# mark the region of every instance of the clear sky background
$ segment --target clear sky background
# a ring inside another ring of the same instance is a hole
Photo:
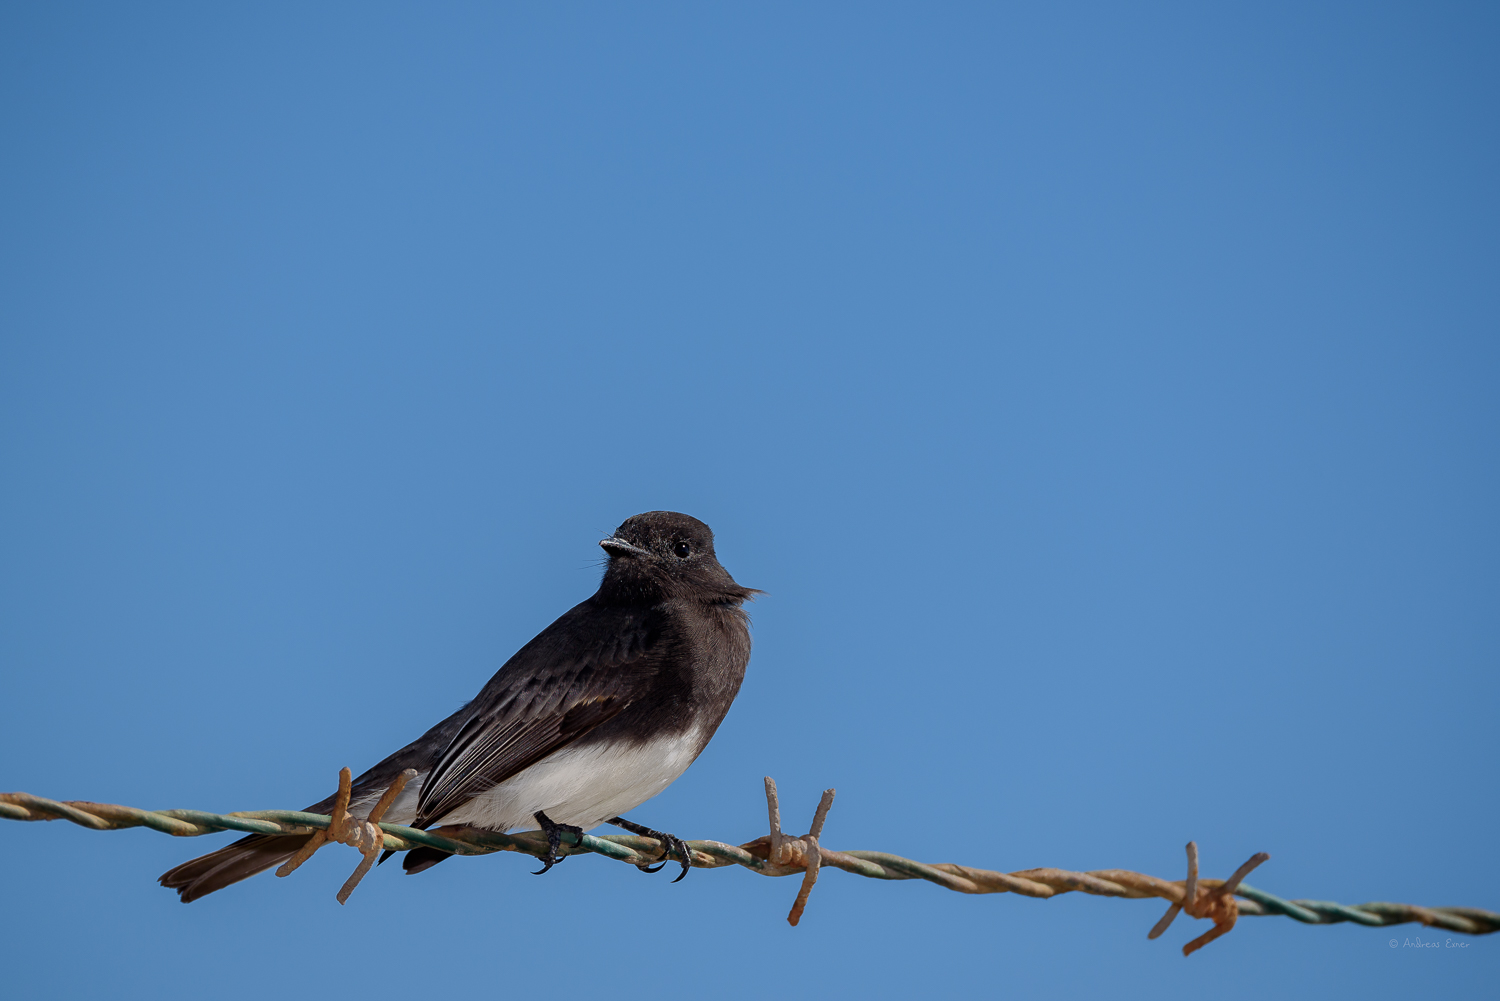
[[[737,579],[768,592],[753,605],[755,652],[740,700],[695,768],[632,817],[683,836],[745,842],[765,832],[761,776],[779,779],[791,827],[804,830],[822,787],[838,787],[825,842],[992,868],[1128,868],[1181,879],[1184,842],[1198,840],[1208,876],[1269,850],[1252,883],[1287,897],[1500,908],[1496,750],[1500,608],[1500,285],[1500,14],[1492,4],[1263,4],[7,5],[0,14],[0,311],[0,788],[158,808],[299,808],[329,793],[339,766],[366,767],[466,701],[516,648],[597,586],[598,540],[631,513],[666,507],[704,518]],[[1150,943],[1160,902],[979,896],[827,873],[798,929],[784,923],[797,884],[732,869],[650,877],[600,858],[572,859],[542,879],[516,854],[453,861],[416,878],[385,865],[341,909],[332,897],[358,856],[330,849],[286,881],[264,875],[185,907],[153,881],[166,868],[229,840],[0,823],[0,952],[14,997],[306,996],[607,998],[1012,996],[1435,997],[1494,988],[1500,936],[1430,951],[1388,945],[1433,932],[1252,918],[1190,960],[1178,948],[1208,926],[1184,920]]]

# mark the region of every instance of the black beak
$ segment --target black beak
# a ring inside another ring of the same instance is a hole
[[[614,537],[610,537],[602,540],[598,543],[611,557],[623,555],[642,557],[650,556],[648,552],[621,539]]]

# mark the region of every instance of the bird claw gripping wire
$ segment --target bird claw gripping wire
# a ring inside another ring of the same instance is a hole
[[[347,812],[352,792],[352,772],[346,767],[340,771],[338,790],[328,829],[315,831],[308,842],[290,859],[275,871],[278,877],[289,876],[326,843],[335,842],[357,848],[364,858],[336,895],[338,902],[344,904],[357,886],[372,867],[385,844],[385,835],[379,825],[382,817],[417,772],[413,769],[405,769],[387,788],[366,820],[352,816]]]
[[[658,860],[653,863],[640,864],[636,866],[642,873],[653,874],[661,871],[669,860],[676,859],[681,866],[681,873],[670,882],[674,883],[680,881],[686,876],[692,865],[693,858],[691,849],[686,842],[672,834],[658,831],[616,816],[605,822],[619,827],[636,835],[656,839],[662,846]]]
[[[580,826],[554,823],[544,812],[538,811],[533,815],[547,839],[548,846],[546,855],[540,859],[543,863],[543,869],[532,873],[536,875],[545,874],[556,864],[564,860],[567,856],[560,854],[561,834],[565,832],[573,834],[578,844],[582,843],[584,832]]]
[[[1174,902],[1148,934],[1148,939],[1155,939],[1165,932],[1181,911],[1186,911],[1190,917],[1211,919],[1215,927],[1182,947],[1185,957],[1232,930],[1240,913],[1234,895],[1242,881],[1250,872],[1270,858],[1269,853],[1261,852],[1251,857],[1226,881],[1210,888],[1200,886],[1198,876],[1198,850],[1195,842],[1189,842],[1186,846],[1188,865],[1182,900]]]

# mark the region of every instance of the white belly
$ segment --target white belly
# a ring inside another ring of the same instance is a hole
[[[577,826],[587,831],[657,795],[683,773],[695,758],[700,745],[696,732],[628,748],[602,745],[563,748],[438,819],[437,824],[466,824],[497,831],[538,829],[533,814],[544,811],[553,822]],[[382,819],[389,823],[408,824],[415,819],[420,791],[427,774],[423,772],[410,781]],[[350,813],[366,817],[380,796],[380,790],[350,802]]]
[[[543,811],[554,823],[574,825],[587,831],[657,795],[683,773],[695,758],[700,746],[696,732],[630,747],[599,745],[563,748],[440,818],[439,824],[467,824],[499,831],[538,829],[533,814]]]

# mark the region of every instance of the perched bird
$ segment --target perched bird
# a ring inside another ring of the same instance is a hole
[[[740,688],[750,654],[749,622],[740,604],[758,591],[740,586],[717,561],[709,526],[687,515],[659,510],[631,517],[601,543],[609,558],[599,590],[546,628],[505,663],[470,703],[358,777],[352,786],[349,814],[365,819],[386,787],[406,768],[418,771],[382,819],[422,829],[461,824],[496,831],[543,830],[552,846],[541,873],[557,862],[561,831],[581,833],[606,822],[663,841],[662,859],[676,852],[686,875],[689,856],[681,840],[619,817],[662,791],[691,765],[715,733]],[[311,835],[251,835],[213,853],[185,862],[159,878],[186,903],[290,859]],[[424,846],[407,852],[402,868],[417,873],[449,857],[439,850]],[[330,813],[333,796],[307,808],[307,812]]]

